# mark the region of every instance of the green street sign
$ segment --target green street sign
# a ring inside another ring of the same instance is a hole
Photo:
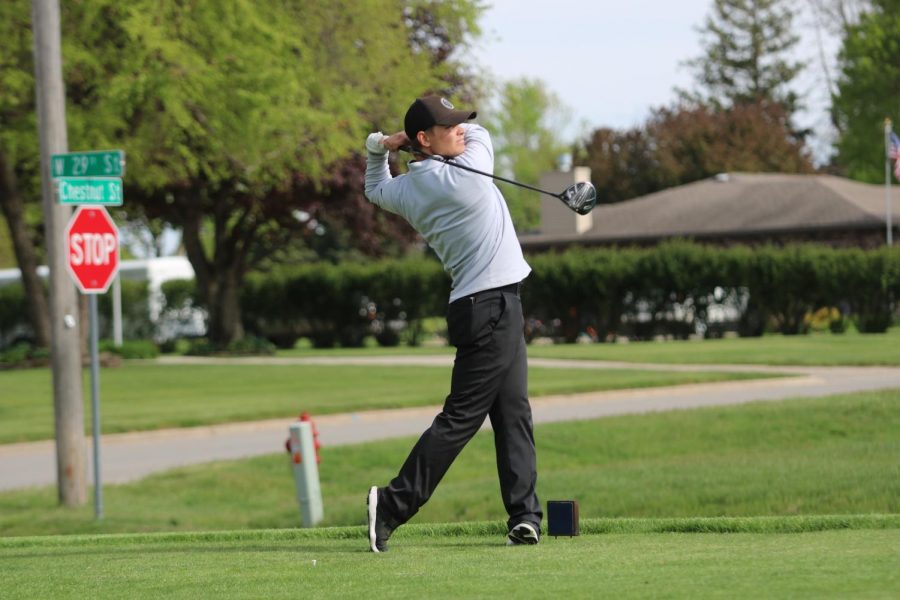
[[[123,150],[110,150],[108,151],[98,151],[78,152],[62,154],[55,154],[51,156],[51,174],[53,178],[66,177],[123,177],[125,168],[125,155]]]
[[[123,205],[122,179],[113,177],[62,177],[56,179],[58,200],[60,204],[66,204]]]

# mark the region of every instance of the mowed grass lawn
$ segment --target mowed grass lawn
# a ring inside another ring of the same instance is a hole
[[[843,334],[820,333],[790,336],[774,334],[756,338],[713,339],[694,341],[659,341],[591,344],[529,345],[529,356],[535,358],[567,358],[585,360],[604,360],[654,363],[800,365],[859,365],[900,365],[900,327],[894,327],[884,334],[861,334],[855,331],[849,331]],[[403,355],[420,354],[452,354],[452,347],[431,347],[411,348],[402,346],[393,348],[374,348],[376,347],[318,350],[305,346],[278,352],[285,357]]]
[[[277,365],[161,365],[150,362],[126,362],[122,367],[100,370],[101,430],[106,433],[293,417],[305,410],[316,415],[366,410],[442,404],[449,387],[450,367]],[[0,371],[0,444],[52,438],[54,424],[51,373],[49,369]],[[604,370],[533,368],[529,370],[529,392],[532,397],[543,395],[707,382],[761,377],[757,374],[725,373],[672,373],[655,371]],[[85,371],[84,386],[86,432],[90,424],[90,394],[89,375]]]
[[[625,533],[588,534],[573,538],[545,538],[537,547],[505,547],[498,526],[430,530],[412,525],[398,533],[392,550],[384,554],[366,553],[362,529],[274,532],[270,531],[193,535],[50,538],[26,540],[0,540],[0,562],[3,566],[3,597],[8,598],[189,598],[431,598],[435,597],[616,598],[896,597],[900,592],[897,571],[900,530],[896,519],[872,520],[835,520],[830,528],[799,533],[757,532],[746,532],[702,533],[641,532],[641,527]]]
[[[578,499],[582,518],[670,518],[880,514],[900,513],[900,389],[812,399],[801,399],[608,418],[589,421],[537,425],[535,432],[539,469],[538,492],[542,500]],[[193,466],[151,476],[139,482],[104,487],[105,519],[95,522],[90,505],[75,509],[59,508],[54,487],[0,493],[0,536],[61,534],[295,528],[301,523],[287,454],[274,455]],[[415,439],[402,439],[342,447],[323,447],[320,467],[326,526],[362,525],[365,521],[364,496],[370,484],[385,485],[396,473]],[[491,433],[479,433],[463,451],[430,501],[415,518],[414,523],[500,521],[506,518],[499,494]]]
[[[533,345],[529,347],[529,357],[562,358],[657,363],[716,364],[819,365],[837,366],[900,365],[900,327],[895,327],[884,334],[860,334],[855,332],[838,335],[829,333],[791,336],[769,335],[758,338],[714,339],[695,341],[635,342],[620,344],[591,344]]]

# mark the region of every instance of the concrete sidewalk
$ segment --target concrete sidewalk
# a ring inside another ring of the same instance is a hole
[[[792,398],[820,396],[887,388],[900,388],[900,367],[771,367],[740,365],[667,365],[538,359],[531,359],[531,367],[687,371],[744,371],[782,373],[791,376],[754,380],[552,396],[531,399],[535,423],[588,419],[608,416]],[[110,484],[132,481],[156,472],[186,465],[282,452],[292,418],[265,421],[107,435],[102,438],[103,483]],[[441,407],[435,405],[427,407],[359,412],[315,417],[323,446],[338,446],[404,436],[417,436],[429,425]],[[56,484],[54,441],[0,445],[0,491]],[[226,359],[227,364],[299,364],[427,365],[431,366],[452,365],[452,356],[402,357],[311,359]],[[220,359],[179,359],[178,363],[207,364]]]

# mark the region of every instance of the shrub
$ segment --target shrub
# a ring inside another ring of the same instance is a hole
[[[21,342],[4,351],[0,352],[0,369],[6,369],[36,367],[43,367],[50,363],[50,354],[48,349],[34,346],[28,343]]]
[[[105,339],[100,342],[99,347],[100,351],[107,352],[118,355],[124,359],[149,359],[156,358],[159,354],[159,347],[151,340],[125,340],[122,345],[117,347],[112,340]]]
[[[387,322],[404,320],[409,331],[408,341],[416,345],[421,329],[421,320],[435,314],[444,314],[449,293],[449,280],[434,260],[417,259],[370,263],[348,263],[337,265],[322,263],[280,268],[268,273],[250,275],[242,291],[242,315],[246,331],[269,340],[280,347],[292,347],[299,337],[309,337],[316,348],[331,347],[338,343],[346,347],[360,346],[367,335],[380,335],[388,329]],[[385,333],[381,340],[391,343],[393,334]]]
[[[192,356],[240,356],[263,355],[267,356],[275,354],[275,346],[267,340],[250,335],[223,347],[212,343],[206,338],[197,338],[190,340],[189,346],[185,354]]]
[[[148,281],[121,280],[121,298],[123,337],[130,339],[143,339],[150,338],[154,333],[154,326],[150,319],[149,292]],[[112,287],[109,293],[98,295],[99,336],[104,337],[112,337],[113,333],[112,312],[113,298]]]
[[[0,350],[9,345],[13,345],[24,340],[33,341],[33,331],[28,323],[27,308],[27,300],[25,295],[24,288],[21,284],[17,283],[0,287]]]

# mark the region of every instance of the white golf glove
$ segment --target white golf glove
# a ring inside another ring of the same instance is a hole
[[[372,133],[367,137],[366,144],[366,148],[368,152],[373,154],[382,155],[389,151],[381,144],[381,140],[386,137],[381,131]]]

